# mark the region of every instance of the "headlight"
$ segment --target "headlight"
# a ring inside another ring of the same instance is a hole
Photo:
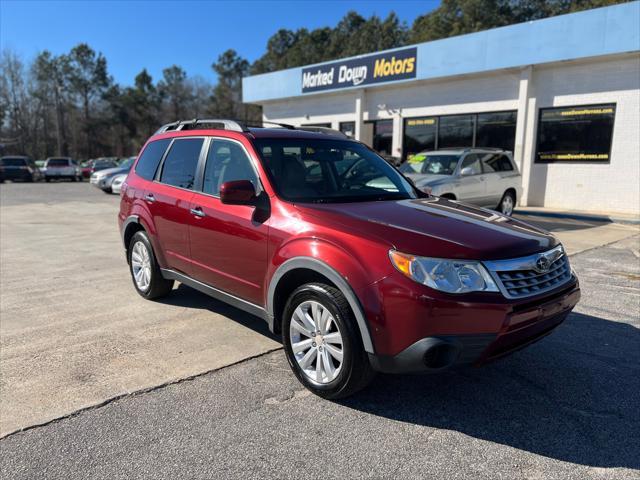
[[[389,256],[392,263],[401,273],[415,281],[437,290],[449,293],[464,293],[476,291],[499,292],[498,288],[488,272],[480,262],[464,260],[452,260],[436,258],[418,257],[393,250],[389,250]]]

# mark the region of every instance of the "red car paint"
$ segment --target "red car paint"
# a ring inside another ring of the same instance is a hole
[[[580,292],[576,278],[549,292],[519,300],[508,299],[501,293],[448,294],[412,281],[394,268],[387,255],[390,249],[423,256],[457,259],[490,260],[517,258],[548,250],[559,244],[552,235],[531,225],[478,208],[434,197],[411,200],[329,204],[296,204],[284,200],[276,193],[253,142],[257,137],[317,138],[323,134],[281,129],[254,129],[247,133],[207,129],[170,132],[154,136],[150,140],[181,137],[212,137],[235,139],[244,146],[254,163],[270,205],[269,217],[255,221],[255,207],[223,204],[220,198],[143,179],[132,169],[123,189],[119,218],[120,228],[125,239],[132,218],[147,231],[161,267],[179,272],[204,284],[212,286],[275,315],[269,324],[276,331],[278,327],[278,307],[286,299],[269,297],[275,273],[284,262],[298,258],[316,259],[336,271],[352,290],[362,308],[373,345],[372,358],[392,358],[421,339],[436,336],[490,335],[490,339],[472,360],[478,362],[501,355],[535,340],[557,326],[578,301]],[[201,208],[206,215],[203,219],[191,213],[194,208]],[[386,371],[391,369],[381,364],[376,368]],[[153,194],[153,204],[144,199]]]

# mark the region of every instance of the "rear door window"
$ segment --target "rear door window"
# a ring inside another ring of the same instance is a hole
[[[2,158],[4,159],[0,159],[0,165],[4,166],[5,167],[21,167],[26,165],[26,160],[22,158]]]
[[[164,161],[160,178],[161,182],[166,184],[185,189],[193,189],[196,176],[197,165],[204,140],[203,138],[188,138],[186,139],[178,139],[174,141]]]
[[[159,164],[171,140],[169,138],[152,142],[148,144],[142,153],[136,165],[135,171],[137,175],[147,180],[153,180]],[[96,162],[94,167],[99,168],[99,164],[100,162]]]

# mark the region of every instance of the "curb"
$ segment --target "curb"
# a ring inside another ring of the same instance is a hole
[[[516,208],[513,213],[553,218],[566,218],[580,220],[600,221],[625,224],[640,225],[640,218],[628,217],[621,217],[586,213],[574,212],[566,212],[546,211],[530,210],[526,208]]]

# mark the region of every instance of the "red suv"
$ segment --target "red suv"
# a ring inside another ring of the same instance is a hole
[[[165,125],[146,143],[123,187],[119,221],[135,289],[148,300],[169,294],[176,280],[266,320],[272,332],[280,332],[290,366],[303,385],[324,398],[344,397],[367,385],[375,372],[437,372],[458,364],[481,364],[538,340],[559,325],[579,300],[580,288],[562,246],[550,233],[498,213],[422,193],[369,147],[331,130],[307,131],[282,124],[280,128],[249,128],[229,120],[196,120]]]

